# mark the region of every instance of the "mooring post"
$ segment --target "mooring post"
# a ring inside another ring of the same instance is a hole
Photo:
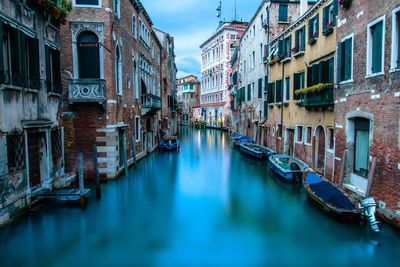
[[[340,188],[338,189],[342,189],[343,185],[344,174],[345,172],[345,167],[347,159],[347,150],[345,150],[342,157],[342,164],[340,174],[338,187]]]
[[[98,164],[97,150],[97,146],[95,143],[93,146],[93,154],[94,172],[94,178],[96,186],[96,196],[99,200],[101,198],[100,183],[99,179]]]
[[[122,147],[124,155],[125,172],[125,176],[128,177],[128,169],[127,156],[126,145],[127,144],[123,143],[123,149]]]
[[[79,182],[80,196],[80,200],[81,208],[84,208],[86,203],[85,204],[84,191],[84,186],[83,169],[83,156],[82,152],[79,152],[78,157],[78,164]]]
[[[366,198],[370,197],[372,186],[374,178],[375,168],[376,170],[377,158],[375,157],[373,157],[371,166],[368,177],[368,182],[365,197]]]
[[[133,154],[134,166],[136,169],[136,159],[135,148],[135,144],[134,139],[135,138],[131,137],[132,147]]]

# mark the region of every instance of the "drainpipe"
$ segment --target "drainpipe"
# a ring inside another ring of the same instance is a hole
[[[281,139],[282,155],[284,150],[283,133],[283,112],[284,104],[283,106],[284,98],[284,67],[285,63],[283,61],[282,64],[282,78],[281,95],[281,124],[280,133]]]

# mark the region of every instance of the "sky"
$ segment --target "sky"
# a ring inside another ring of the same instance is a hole
[[[216,15],[216,8],[219,4],[219,0],[140,0],[151,18],[154,27],[168,33],[175,38],[175,45],[176,63],[178,70],[177,78],[183,77],[191,74],[196,75],[200,80],[201,62],[201,51],[199,46],[210,37],[215,31],[219,21]],[[236,0],[237,12],[237,20],[250,21],[262,0]],[[231,20],[234,18],[235,0],[222,0],[222,17],[226,20]]]

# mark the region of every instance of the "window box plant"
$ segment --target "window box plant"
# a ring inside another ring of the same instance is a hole
[[[324,35],[328,35],[333,32],[334,25],[333,27],[332,23],[328,22],[326,25],[326,26],[323,32]]]
[[[350,0],[339,0],[339,5],[345,8],[351,7],[350,6],[352,1]]]
[[[280,61],[281,59],[281,57],[279,56],[277,57],[276,57],[268,62],[267,64],[270,65],[272,65]]]
[[[45,10],[55,19],[64,24],[66,23],[66,18],[68,14],[72,9],[72,3],[65,0],[61,0],[59,4],[52,0],[36,0],[36,3],[39,5]]]

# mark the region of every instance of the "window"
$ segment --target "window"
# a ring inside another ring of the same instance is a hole
[[[151,44],[152,57],[154,60],[154,44],[152,41]]]
[[[290,99],[290,77],[291,76],[285,78],[285,93],[284,91],[285,97],[285,101],[289,101]]]
[[[252,86],[252,93],[251,94],[253,99],[255,96],[255,84],[253,81]]]
[[[338,82],[347,81],[352,80],[353,58],[353,36],[351,36],[344,39],[338,44],[337,59],[337,78]]]
[[[328,128],[328,134],[329,136],[328,139],[329,137],[328,141],[329,141],[328,145],[328,149],[333,150],[334,148],[334,128]]]
[[[268,103],[274,103],[275,99],[274,100],[275,96],[275,84],[273,81],[272,83],[268,83],[268,87],[267,98]]]
[[[281,124],[277,124],[277,135],[280,140],[282,137],[282,128]]]
[[[282,102],[282,94],[283,84],[282,80],[277,80],[276,83],[276,98],[275,100],[277,103]]]
[[[114,12],[117,17],[120,17],[120,0],[114,0]]]
[[[383,73],[384,47],[384,16],[373,22],[368,25],[367,46],[367,75]]]
[[[294,77],[293,84],[293,99],[296,100],[300,99],[299,95],[298,95],[294,92],[297,92],[295,91],[301,89],[305,87],[305,73],[303,70],[302,72],[296,73],[295,72],[293,79]]]
[[[370,120],[363,118],[356,118],[354,123],[355,127],[355,137],[354,160],[354,173],[364,177],[368,177],[369,153],[369,136]]]
[[[79,6],[94,7],[100,7],[101,5],[101,1],[99,0],[75,0],[74,3],[75,6]]]
[[[305,135],[305,144],[307,145],[311,145],[312,137],[312,127],[310,126],[306,126]]]
[[[247,89],[247,100],[250,101],[251,99],[251,84],[248,84]]]
[[[150,49],[150,33],[149,31],[145,25],[139,17],[139,38],[148,49]],[[168,48],[167,51],[168,53]]]
[[[308,36],[309,44],[311,44],[315,42],[316,38],[318,38],[319,34],[319,13],[311,19],[309,20],[308,27]]]
[[[255,51],[253,51],[252,54],[252,69],[256,68],[255,67]]]
[[[303,126],[301,125],[297,125],[296,130],[296,142],[298,143],[302,143],[303,141]]]
[[[392,11],[392,44],[391,63],[391,68],[393,69],[400,68],[400,7],[399,7]]]
[[[261,42],[260,47],[260,63],[264,62],[263,61],[263,45]]]
[[[7,155],[8,169],[9,173],[15,172],[24,169],[25,167],[24,162],[25,164],[24,157],[24,140],[22,132],[18,129],[16,128],[9,133],[8,133],[6,137],[7,149]]]
[[[236,38],[236,36],[231,34],[230,37],[231,40],[235,40]]]
[[[338,1],[332,1],[331,3],[323,8],[323,32],[325,35],[329,33],[328,30],[336,25],[336,18],[338,11]]]
[[[305,26],[304,26],[295,31],[295,43],[294,50],[293,52],[295,53],[306,50],[305,49]]]
[[[140,142],[140,118],[139,116],[135,116],[135,136],[136,142]]]
[[[262,78],[258,79],[258,97],[259,99],[262,98]]]
[[[98,38],[96,34],[90,31],[84,31],[80,33],[77,39],[78,61],[78,71],[80,79],[89,78],[100,78],[100,64],[99,47],[99,43]]]
[[[55,50],[45,45],[46,70],[46,83],[48,92],[52,92],[62,94],[61,79],[60,55],[60,50]]]
[[[131,84],[131,79],[129,74],[126,75],[127,88],[129,89]]]
[[[15,86],[26,87],[33,89],[41,89],[40,77],[39,54],[39,40],[35,38],[31,38],[20,31],[4,24],[0,21],[0,36],[1,40],[0,47],[0,84],[10,84]]]
[[[115,55],[115,67],[116,87],[116,91],[117,95],[122,95],[122,61],[119,47],[117,44]]]
[[[320,83],[326,84],[328,83],[333,84],[334,80],[334,58],[332,57],[327,60],[317,63],[307,68],[307,85],[308,87],[319,84]]]
[[[134,89],[134,98],[137,99],[139,98],[139,92],[138,79],[137,64],[135,60],[133,63],[133,81],[134,85],[133,83]]]
[[[135,32],[137,32],[136,25],[136,17],[134,13],[132,16],[132,32],[135,39],[137,37],[137,33]]]
[[[280,4],[279,7],[279,16],[278,20],[283,22],[287,22],[288,20],[288,5],[282,4]]]
[[[278,48],[280,52],[279,53],[282,59],[284,59],[290,57],[291,57],[291,35],[289,35],[281,41],[278,42]]]
[[[255,36],[255,25],[253,25],[253,39]]]

